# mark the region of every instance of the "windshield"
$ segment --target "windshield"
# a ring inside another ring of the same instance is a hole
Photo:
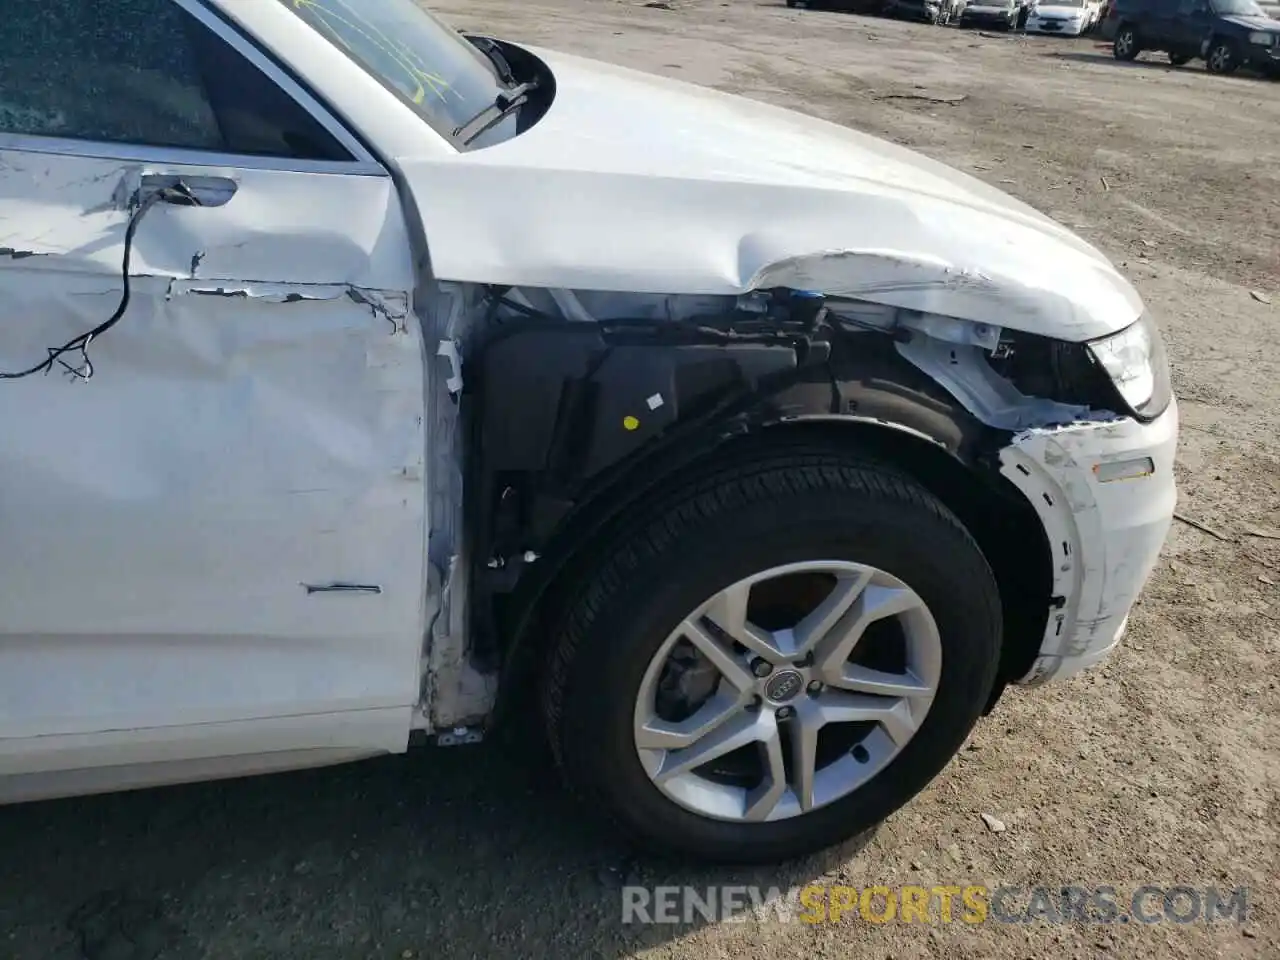
[[[1212,7],[1215,13],[1223,15],[1233,15],[1259,17],[1266,17],[1266,14],[1255,0],[1213,0]]]
[[[455,130],[491,104],[504,86],[490,60],[463,37],[410,0],[280,0],[286,6],[406,102],[441,134],[456,144]]]

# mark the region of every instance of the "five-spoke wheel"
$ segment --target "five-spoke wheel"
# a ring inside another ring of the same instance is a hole
[[[852,562],[812,561],[772,568],[732,584],[692,611],[661,645],[644,676],[635,707],[635,743],[646,771],[667,797],[695,812],[722,819],[767,820],[795,816],[845,796],[875,775],[910,741],[930,708],[943,656],[935,622],[921,598],[907,585],[887,573]],[[751,621],[753,595],[758,609],[792,621],[766,629]]]
[[[719,457],[706,473],[693,473],[611,530],[575,569],[574,587],[555,620],[542,689],[548,733],[568,782],[594,811],[605,813],[644,849],[722,861],[771,861],[801,855],[864,831],[905,803],[945,766],[975,723],[989,697],[999,660],[1002,621],[998,589],[982,551],[951,511],[906,475],[832,447],[798,443]]]

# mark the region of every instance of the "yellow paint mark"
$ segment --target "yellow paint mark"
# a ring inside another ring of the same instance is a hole
[[[437,99],[444,101],[449,93],[455,93],[446,79],[431,72],[415,51],[388,35],[366,20],[344,0],[331,0],[338,7],[345,8],[345,15],[333,7],[327,7],[319,0],[293,0],[294,7],[309,12],[321,27],[348,51],[355,52],[351,43],[352,35],[359,37],[383,54],[403,72],[401,87],[414,103],[423,104],[429,90]],[[338,25],[345,29],[345,35]]]
[[[623,418],[623,427],[628,431],[634,431],[638,429],[640,425],[640,421],[634,416],[629,415]]]

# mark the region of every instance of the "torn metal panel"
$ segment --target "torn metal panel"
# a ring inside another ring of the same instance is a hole
[[[581,290],[726,295],[777,286],[806,289],[1075,340],[1113,333],[1142,313],[1141,299],[1102,254],[1062,226],[988,185],[898,146],[778,108],[561,54],[537,50],[556,75],[557,98],[537,124],[509,141],[460,155],[405,158],[398,162],[421,211],[435,275],[448,280]]]
[[[455,726],[482,724],[492,713],[498,690],[498,674],[494,671],[482,669],[473,658],[470,637],[467,584],[470,561],[465,554],[451,559],[441,595],[441,606],[430,631],[423,699],[427,707],[427,730],[437,730]]]
[[[481,721],[491,713],[497,692],[497,675],[478,664],[472,642],[469,587],[469,546],[464,533],[464,486],[465,440],[458,398],[467,380],[464,358],[470,355],[477,334],[476,321],[484,306],[482,291],[469,285],[439,284],[421,306],[425,344],[434,346],[426,360],[425,380],[427,448],[431,456],[427,492],[429,528],[429,564],[439,581],[439,597],[430,601],[435,608],[424,640],[421,727],[432,730]]]

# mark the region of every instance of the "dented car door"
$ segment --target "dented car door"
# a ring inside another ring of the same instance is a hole
[[[368,152],[282,71],[222,20],[195,2],[70,0],[57,4],[18,0],[6,14],[7,60],[0,89],[0,368],[18,376],[0,382],[0,607],[0,774],[151,760],[165,755],[165,735],[139,733],[209,723],[207,736],[185,742],[183,756],[339,747],[343,738],[319,722],[255,726],[248,746],[241,720],[363,713],[362,743],[402,749],[418,694],[418,663],[424,627],[425,539],[422,344],[411,310],[413,267],[405,219],[392,179]],[[61,355],[51,352],[121,311],[125,279],[129,302],[118,323]],[[99,761],[94,733],[110,737],[120,753]]]

